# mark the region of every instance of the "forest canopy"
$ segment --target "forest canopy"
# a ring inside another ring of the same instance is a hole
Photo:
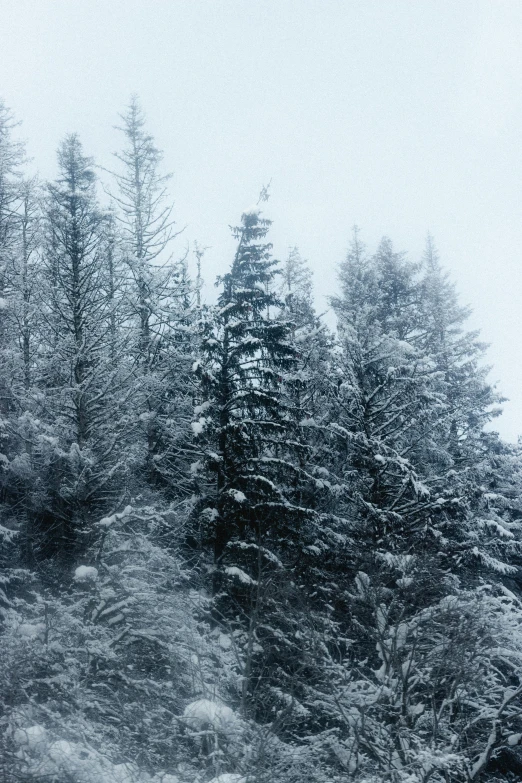
[[[9,109],[0,102],[0,644],[1,655],[0,772],[5,783],[334,783],[463,783],[519,780],[522,772],[521,448],[502,441],[488,424],[499,414],[502,397],[489,382],[480,335],[465,328],[469,310],[462,306],[430,235],[422,257],[412,260],[385,236],[377,248],[367,249],[359,229],[346,226],[346,256],[337,260],[339,286],[330,301],[337,327],[331,330],[315,310],[312,269],[295,246],[281,262],[272,255],[267,188],[231,229],[236,249],[217,281],[217,302],[206,302],[202,281],[203,250],[176,256],[174,240],[178,233],[169,177],[138,100],[133,98],[120,119],[121,144],[112,173],[101,172],[74,133],[59,142],[56,179],[49,183],[27,175],[24,147]]]

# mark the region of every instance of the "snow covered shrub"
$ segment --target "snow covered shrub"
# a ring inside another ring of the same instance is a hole
[[[355,624],[373,643],[375,653],[356,668],[352,662],[360,658],[354,641],[343,662],[325,657],[325,680],[320,688],[310,688],[310,705],[330,729],[323,736],[323,749],[330,748],[330,762],[354,781],[366,781],[378,769],[378,780],[403,781],[470,781],[478,779],[492,757],[513,742],[512,738],[522,727],[521,709],[522,683],[519,670],[522,664],[521,623],[518,602],[512,594],[493,594],[489,587],[480,592],[449,596],[413,615],[403,612],[397,601],[386,601],[386,591],[376,590],[367,576],[360,574],[357,583],[359,601],[367,604],[366,625]]]
[[[154,530],[166,521],[150,509],[128,509],[102,521],[102,539],[93,555],[97,564],[83,563],[72,570],[65,590],[59,596],[48,591],[34,592],[7,612],[3,649],[3,689],[7,720],[17,728],[19,715],[24,714],[24,725],[41,725],[55,737],[74,744],[86,740],[112,760],[131,759],[141,767],[152,770],[166,766],[177,759],[178,717],[192,691],[190,635],[197,636],[190,591],[183,589],[188,577],[177,555],[154,543]]]

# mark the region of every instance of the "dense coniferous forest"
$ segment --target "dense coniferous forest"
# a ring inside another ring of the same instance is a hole
[[[25,152],[9,109],[0,103],[0,680],[0,780],[9,783],[460,783],[520,780],[522,773],[522,461],[519,447],[503,443],[487,424],[500,412],[501,397],[487,381],[483,342],[466,327],[467,314],[429,236],[423,257],[413,261],[384,237],[377,248],[366,248],[358,228],[346,232],[347,255],[339,260],[339,291],[330,301],[338,323],[334,334],[314,309],[312,272],[296,247],[280,262],[272,256],[266,189],[232,229],[236,251],[219,279],[216,304],[204,303],[198,249],[196,274],[172,249],[177,230],[167,174],[139,103],[135,98],[121,116],[121,149],[102,183],[77,134],[68,136],[58,146],[56,180],[46,183],[26,176]]]

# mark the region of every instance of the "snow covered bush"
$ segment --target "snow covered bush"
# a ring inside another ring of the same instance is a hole
[[[205,598],[190,588],[190,574],[172,547],[175,512],[130,508],[108,520],[104,517],[99,542],[93,552],[97,566],[78,565],[71,573],[68,588],[59,596],[40,589],[17,603],[6,613],[6,629],[2,640],[3,658],[2,686],[7,724],[13,728],[12,737],[21,739],[33,724],[70,745],[69,760],[78,756],[76,745],[85,741],[113,762],[123,755],[144,770],[171,769],[189,755],[183,709],[190,697],[219,688],[219,667],[213,659],[217,652],[231,661],[231,651],[224,651],[205,623],[197,620]],[[168,518],[170,547],[160,545]],[[224,684],[231,679],[231,674],[222,676]],[[229,714],[221,707],[223,721]]]

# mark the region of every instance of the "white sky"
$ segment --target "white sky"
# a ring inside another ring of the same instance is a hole
[[[204,275],[209,283],[230,264],[229,224],[236,224],[243,209],[256,201],[261,186],[272,177],[272,196],[265,213],[275,220],[271,237],[280,258],[296,243],[312,265],[320,307],[326,309],[325,296],[336,291],[336,266],[346,253],[352,224],[358,223],[371,250],[385,233],[414,260],[421,255],[427,230],[434,235],[442,260],[457,284],[463,302],[475,309],[469,326],[481,329],[494,367],[491,377],[510,400],[495,427],[510,441],[522,433],[522,363],[520,359],[522,270],[521,170],[522,104],[522,2],[516,0],[213,0],[0,0],[0,94],[23,124],[21,132],[43,177],[55,176],[55,148],[66,132],[79,131],[86,151],[104,165],[111,165],[110,154],[121,145],[114,127],[132,92],[138,93],[158,145],[165,151],[165,169],[174,172],[171,188],[178,224],[188,224],[183,240],[208,245]]]

